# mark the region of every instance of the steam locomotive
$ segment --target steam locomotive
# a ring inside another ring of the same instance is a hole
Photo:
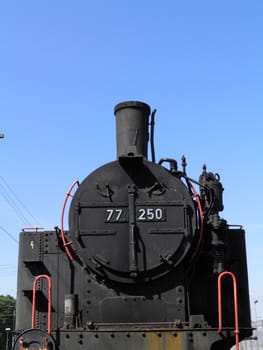
[[[13,350],[156,350],[227,350],[252,334],[250,314],[245,238],[245,233],[241,226],[230,226],[219,214],[223,209],[223,189],[219,175],[208,171],[205,166],[198,180],[194,180],[187,175],[185,156],[179,169],[177,161],[166,157],[156,163],[153,138],[155,110],[151,113],[150,107],[143,102],[129,101],[118,104],[115,108],[117,140],[117,160],[104,165],[87,176],[82,183],[74,182],[68,191],[62,209],[60,226],[53,231],[25,230],[20,233],[16,319],[13,346]],[[68,231],[64,229],[64,213],[70,199]],[[148,143],[150,139],[152,161],[148,160]]]

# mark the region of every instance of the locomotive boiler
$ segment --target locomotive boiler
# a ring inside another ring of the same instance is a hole
[[[149,106],[143,102],[129,101],[117,105],[114,111],[116,118],[117,159],[96,169],[81,182],[74,182],[67,193],[62,209],[60,226],[53,231],[25,230],[20,235],[16,316],[13,350],[111,350],[227,350],[251,335],[251,328],[245,238],[245,233],[241,226],[231,226],[219,214],[223,209],[223,188],[218,174],[207,171],[205,165],[198,180],[194,180],[187,175],[185,157],[179,167],[175,159],[162,158],[159,162],[155,161],[153,131],[155,110],[151,113]],[[64,215],[67,203],[70,198],[68,229],[64,230]],[[148,160],[148,142],[150,138],[152,160]]]

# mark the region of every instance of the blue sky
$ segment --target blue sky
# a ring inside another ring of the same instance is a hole
[[[174,0],[160,1],[117,0],[75,1],[61,0],[32,1],[25,0],[0,2],[0,132],[5,134],[5,138],[0,140],[0,226],[0,294],[16,295],[16,269],[19,231],[28,223],[50,229],[59,224],[61,206],[68,187],[76,179],[83,180],[92,170],[116,158],[114,105],[125,100],[140,100],[157,109],[155,137],[156,158],[171,157],[180,161],[183,153],[187,158],[189,176],[198,179],[204,162],[210,171],[219,173],[224,186],[224,211],[221,215],[231,224],[241,224],[246,228],[251,300],[258,300],[258,317],[263,318],[263,280],[262,276],[263,218],[262,154],[263,70],[263,1],[178,1]],[[7,194],[12,197],[16,206],[14,210],[5,198]]]

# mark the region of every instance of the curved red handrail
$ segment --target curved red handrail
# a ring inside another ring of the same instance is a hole
[[[232,272],[226,271],[224,271],[219,274],[218,279],[218,333],[222,332],[222,300],[221,285],[221,281],[223,277],[227,275],[231,277],[233,285],[233,289],[234,307],[235,327],[235,332],[234,330],[235,336],[236,346],[236,350],[239,350],[239,329],[238,308],[237,288],[237,284],[235,276]]]
[[[36,296],[37,282],[41,279],[46,279],[48,283],[48,329],[47,331],[49,335],[51,332],[51,318],[52,298],[52,284],[51,277],[47,275],[40,275],[36,277],[33,284],[33,289],[32,308],[32,328],[35,328],[35,320],[36,300]]]
[[[64,215],[66,206],[68,199],[71,195],[72,198],[72,194],[71,193],[73,189],[76,184],[79,186],[79,181],[75,180],[71,185],[69,189],[66,194],[62,207],[60,222],[61,230],[61,236],[66,253],[68,257],[72,262],[73,258],[73,257],[68,247],[68,245],[72,244],[72,241],[67,242],[64,231]]]

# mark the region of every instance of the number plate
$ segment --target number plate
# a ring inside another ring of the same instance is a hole
[[[166,221],[166,213],[164,208],[160,207],[136,207],[136,221],[139,222],[159,222]],[[109,208],[105,210],[105,222],[108,223],[121,223],[128,222],[128,208]]]
[[[108,223],[119,223],[128,222],[128,209],[126,208],[109,208],[105,210],[105,222]]]
[[[165,209],[160,207],[138,207],[140,208],[136,208],[136,221],[145,222],[143,221],[150,222],[152,221],[157,222],[164,221],[166,220],[166,216]]]

